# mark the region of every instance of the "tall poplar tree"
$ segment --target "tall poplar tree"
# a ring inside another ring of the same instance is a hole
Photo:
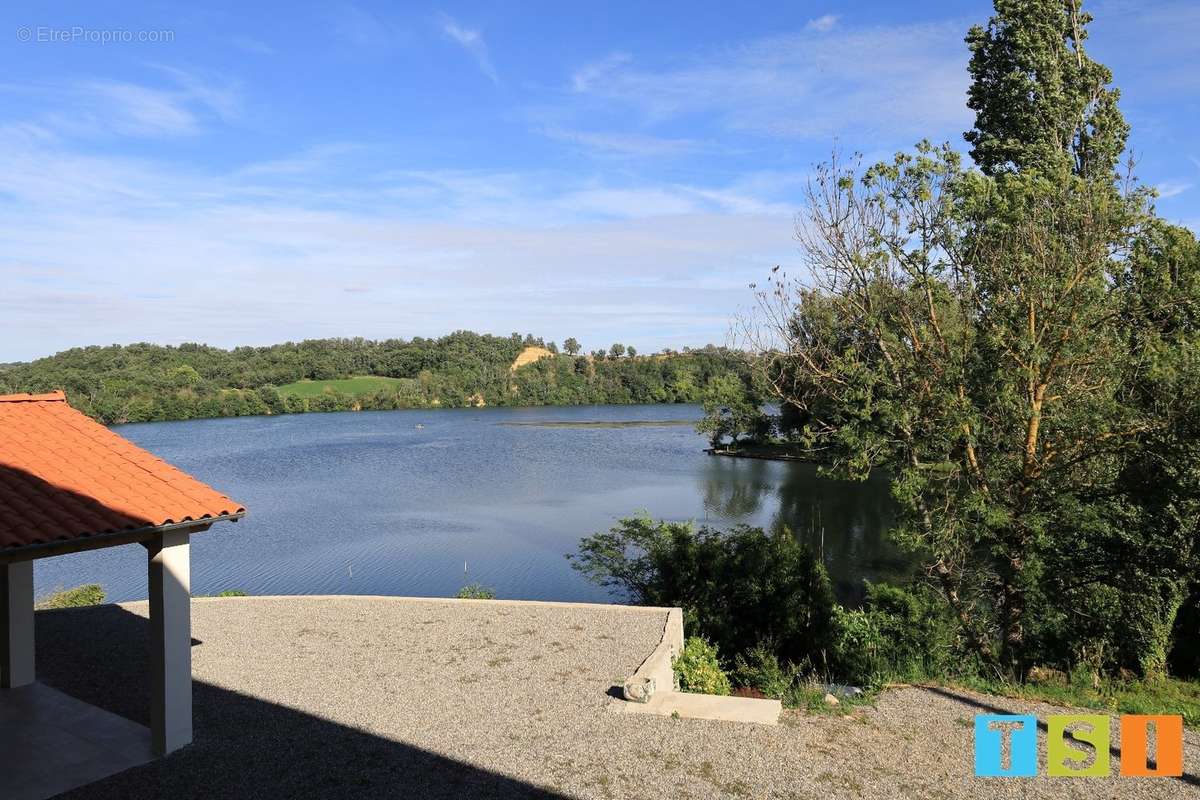
[[[1083,49],[1091,16],[1081,10],[1079,0],[995,0],[995,13],[986,26],[974,26],[965,38],[972,54],[968,68],[972,80],[967,105],[976,112],[975,128],[965,134],[975,164],[987,175],[1035,168],[1051,176],[1065,166],[1081,177],[1105,181],[1113,176],[1130,131],[1118,107],[1119,91],[1111,86],[1113,76],[1105,66],[1092,60]]]

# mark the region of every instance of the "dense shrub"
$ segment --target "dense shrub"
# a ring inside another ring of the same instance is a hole
[[[459,599],[480,599],[485,600],[496,599],[495,591],[478,583],[471,583],[461,588],[455,596]]]
[[[729,678],[720,666],[717,648],[701,637],[688,637],[680,654],[673,660],[672,664],[681,691],[717,695],[730,695],[731,687]]]
[[[836,642],[833,660],[834,673],[842,679],[861,684],[872,683],[886,676],[914,679],[942,674],[953,666],[956,670],[968,666],[959,658],[955,629],[944,604],[932,589],[919,585],[907,589],[886,584],[868,584],[865,603],[861,609],[847,610],[840,607],[835,609]]]
[[[777,655],[785,661],[823,666],[834,640],[833,619],[834,600],[830,581],[822,565],[786,528],[773,533],[743,525],[724,531],[705,526],[697,529],[692,523],[656,522],[645,515],[622,519],[610,530],[582,539],[578,553],[570,556],[573,567],[598,584],[622,590],[636,604],[682,607],[688,630],[696,631],[731,657],[746,653],[762,642],[771,642]]]
[[[802,706],[816,678],[870,686],[889,679],[914,680],[982,675],[983,662],[972,651],[939,591],[920,583],[907,587],[868,583],[862,608],[848,610],[835,604],[826,571],[785,528],[773,533],[743,525],[725,531],[686,523],[655,521],[644,515],[622,519],[611,530],[587,536],[571,559],[573,567],[598,584],[619,590],[636,604],[683,607],[687,628],[717,646],[727,656],[734,683]],[[1170,619],[1170,605],[1180,602],[1166,593],[1119,591],[1098,581],[1084,588],[1062,587],[1065,593],[1085,591],[1095,619],[1081,630],[1066,633],[1059,628],[1075,624],[1071,617],[1044,612],[1030,624],[1027,652],[1037,659],[1030,664],[1090,674],[1114,671],[1132,663],[1137,674],[1152,674],[1159,638],[1147,636],[1155,628],[1137,616]],[[1176,621],[1170,667],[1176,675],[1195,675],[1200,664],[1200,616],[1195,592]],[[1070,649],[1058,647],[1062,642],[1074,643]]]
[[[770,644],[762,644],[739,656],[735,659],[732,677],[736,685],[753,689],[768,697],[787,700],[803,680],[802,670],[794,665],[782,664]]]

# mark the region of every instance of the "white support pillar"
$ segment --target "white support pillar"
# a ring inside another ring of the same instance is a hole
[[[33,567],[32,560],[0,565],[0,688],[15,688],[32,683],[35,679],[33,577]]]
[[[149,568],[151,720],[152,743],[155,754],[165,755],[192,742],[192,708],[189,531],[163,532],[147,543]]]

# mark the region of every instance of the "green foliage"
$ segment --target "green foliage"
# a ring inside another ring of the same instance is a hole
[[[823,664],[834,640],[832,587],[824,568],[788,529],[768,534],[761,529],[740,525],[726,531],[679,522],[655,521],[644,515],[622,519],[610,530],[581,539],[578,553],[569,556],[573,567],[597,584],[621,590],[636,604],[682,607],[686,626],[733,656],[745,653],[764,642],[771,642],[781,658],[797,663]]]
[[[726,437],[730,437],[734,445],[738,444],[740,436],[756,442],[768,438],[771,429],[770,418],[761,409],[761,401],[750,384],[748,376],[744,378],[734,374],[717,375],[706,384],[702,399],[704,416],[697,426],[697,431],[708,436],[713,447],[720,448]]]
[[[968,104],[976,113],[975,128],[964,136],[973,147],[970,155],[985,174],[1034,169],[1053,175],[1064,167],[1089,178],[1112,176],[1130,131],[1117,106],[1120,92],[1110,87],[1113,76],[1106,67],[1090,59],[1083,50],[1091,15],[1079,11],[1080,3],[1061,0],[995,0],[996,12],[987,25],[971,27],[966,40],[972,55],[969,66],[972,83],[968,93]]]
[[[525,346],[544,344],[532,335],[499,337],[460,331],[438,339],[387,340],[335,339],[226,350],[191,343],[173,347],[144,344],[73,349],[26,364],[7,365],[0,373],[0,392],[66,390],[70,404],[103,422],[117,423],[245,415],[398,408],[463,407],[481,399],[488,406],[700,402],[700,388],[717,375],[746,373],[745,358],[722,348],[708,347],[661,358],[595,360],[571,355],[557,355],[511,370],[512,363]],[[566,341],[567,351],[577,350],[578,342]]]
[[[772,647],[768,644],[759,644],[735,658],[732,674],[733,679],[737,686],[750,688],[760,692],[767,697],[784,700],[785,704],[792,705],[789,701],[794,697],[798,687],[804,683],[805,677],[803,670],[792,664],[786,665],[782,663]]]
[[[237,589],[228,589],[220,592],[215,596],[219,598],[238,597],[244,597],[249,596],[248,593],[243,590]]]
[[[1081,52],[1088,18],[1060,0],[997,0],[993,21],[969,34],[975,130],[968,134],[979,171],[967,169],[951,146],[927,144],[865,169],[832,162],[817,171],[798,233],[809,271],[801,279],[774,272],[761,296],[760,365],[774,402],[789,413],[784,429],[837,477],[863,479],[879,468],[888,470],[899,509],[895,538],[923,557],[963,640],[981,661],[1017,679],[1035,663],[1160,675],[1166,667],[1172,627],[1200,540],[1200,252],[1190,232],[1154,220],[1148,191],[1114,174],[1128,133],[1108,71]],[[839,620],[852,648],[867,651],[853,671],[874,671],[878,618],[867,609]]]
[[[815,674],[799,665],[782,662],[769,646],[760,646],[737,658],[731,678],[736,686],[752,689],[770,698],[781,700],[785,707],[803,709],[811,713],[847,713],[857,706],[872,702],[877,693],[878,685],[873,685],[856,694],[841,694],[837,705],[829,705],[825,700],[826,694],[830,692],[830,687]]]
[[[202,383],[202,378],[194,368],[187,364],[183,364],[168,371],[167,376],[168,383],[176,388],[193,387]]]
[[[717,648],[701,637],[692,636],[687,638],[681,652],[672,662],[672,666],[679,683],[680,691],[716,695],[728,695],[732,691],[729,678],[720,666]]]
[[[49,609],[55,609],[79,607],[99,605],[104,603],[106,595],[101,586],[97,584],[85,584],[77,587],[56,592],[47,597],[38,604],[38,608]]]
[[[479,583],[471,583],[461,588],[455,596],[459,599],[492,600],[496,598],[495,591]]]
[[[543,359],[521,367],[511,376],[511,388],[506,403],[529,405],[567,405],[597,403],[617,404],[634,403],[698,403],[701,398],[700,387],[718,375],[747,373],[748,368],[740,354],[716,348],[705,348],[663,358],[574,358],[567,356]]]
[[[866,686],[887,679],[919,680],[931,677],[971,671],[969,658],[965,663],[958,649],[953,621],[948,614],[944,601],[928,588],[920,585],[904,588],[883,584],[868,584],[866,600],[860,609],[835,608],[834,620],[837,639],[834,648],[834,673],[839,679]]]

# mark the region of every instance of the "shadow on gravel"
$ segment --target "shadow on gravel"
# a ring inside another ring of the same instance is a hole
[[[921,688],[932,693],[960,702],[987,713],[1000,714],[1009,714],[1013,711],[986,702],[974,696],[942,687],[923,685]],[[1195,786],[1200,786],[1200,776],[1186,772],[1180,777],[1171,779]],[[1121,751],[1119,747],[1112,745],[1109,749],[1115,763],[1119,760]],[[1047,730],[1047,725],[1045,721],[1039,718],[1038,727],[1044,734]],[[1152,769],[1155,765],[1154,760],[1150,760],[1148,764]]]
[[[551,800],[559,794],[449,758],[198,681],[193,683],[195,743],[167,757],[64,794],[60,798],[134,800],[141,798],[329,798],[525,798]],[[36,625],[38,680],[81,700],[144,725],[150,724],[147,670],[148,636],[146,620],[115,605],[37,613]]]

